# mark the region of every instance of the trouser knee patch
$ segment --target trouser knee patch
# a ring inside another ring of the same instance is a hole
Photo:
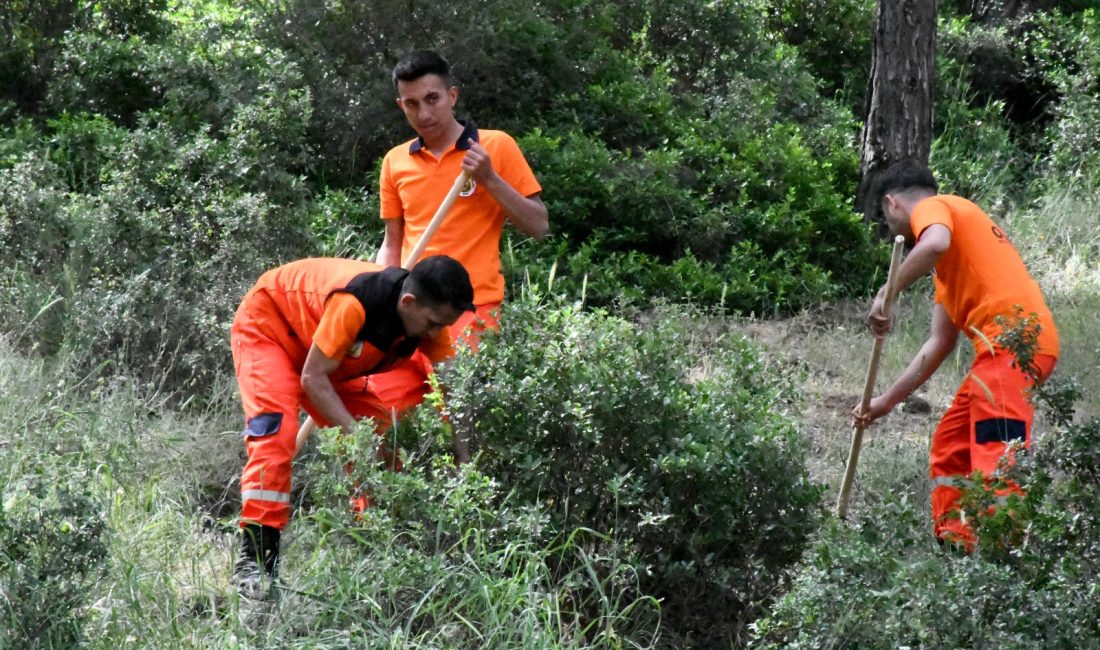
[[[1026,424],[1023,420],[1008,418],[981,419],[975,423],[975,441],[979,444],[995,442],[1007,443],[1015,441],[1025,442],[1026,438]]]
[[[248,419],[246,428],[242,433],[242,437],[261,437],[273,434],[280,430],[283,413],[262,413]]]

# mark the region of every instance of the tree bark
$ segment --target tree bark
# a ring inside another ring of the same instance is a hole
[[[856,208],[870,221],[882,224],[879,205],[869,205],[868,195],[875,178],[889,165],[900,160],[912,158],[927,164],[932,138],[932,95],[935,70],[935,46],[938,0],[878,0],[873,27],[872,58],[864,126],[861,139],[861,183],[856,199]]]

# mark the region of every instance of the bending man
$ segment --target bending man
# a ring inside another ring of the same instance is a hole
[[[885,392],[871,400],[867,413],[852,412],[856,419],[866,425],[888,413],[930,377],[953,350],[961,330],[972,340],[976,352],[972,368],[934,433],[931,448],[932,511],[936,538],[972,549],[976,541],[972,529],[960,515],[958,501],[968,476],[976,470],[991,476],[1013,442],[1030,445],[1034,409],[1029,396],[1034,380],[1045,381],[1056,364],[1059,343],[1054,321],[1037,283],[1032,279],[1006,234],[975,204],[959,196],[940,195],[932,172],[925,166],[908,160],[891,166],[877,181],[871,197],[880,204],[892,235],[902,235],[912,248],[898,270],[897,293],[925,274],[933,271],[935,289],[930,335],[906,369]],[[1037,317],[1038,338],[1033,360],[1036,377],[1027,375],[1013,352],[996,343],[1004,325],[1033,314]],[[883,337],[893,325],[883,314],[885,287],[881,288],[873,304],[867,323],[875,336]]]
[[[451,257],[426,257],[410,271],[354,260],[321,258],[300,260],[266,272],[244,298],[237,311],[231,330],[232,353],[245,414],[244,435],[248,458],[242,477],[241,551],[233,579],[242,597],[262,597],[265,573],[269,582],[276,576],[280,534],[290,518],[291,466],[295,452],[300,407],[305,409],[320,426],[336,426],[349,436],[358,418],[373,417],[383,427],[389,422],[389,409],[369,388],[365,377],[419,351],[431,362],[439,362],[454,353],[448,328],[472,307],[473,290],[466,270]]]

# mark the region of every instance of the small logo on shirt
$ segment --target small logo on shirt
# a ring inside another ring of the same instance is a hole
[[[1004,232],[997,226],[993,224],[992,228],[992,232],[996,238],[1003,241],[1008,242],[1008,239]]]
[[[460,197],[468,197],[472,195],[475,191],[477,186],[476,181],[472,178],[468,178],[462,188],[460,192]]]
[[[359,358],[362,352],[363,348],[363,341],[357,341],[352,345],[347,354],[348,357],[353,358]]]

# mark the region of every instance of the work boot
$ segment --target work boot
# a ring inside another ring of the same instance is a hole
[[[272,527],[250,524],[241,529],[241,542],[240,553],[231,582],[235,586],[240,597],[249,600],[265,600],[274,594],[275,584],[277,577],[280,534],[280,530]]]

